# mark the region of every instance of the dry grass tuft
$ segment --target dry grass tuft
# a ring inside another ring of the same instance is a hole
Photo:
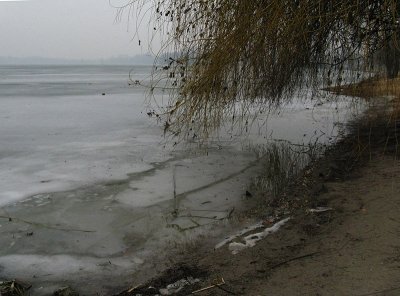
[[[262,193],[271,192],[273,200],[279,198],[287,188],[288,185],[295,180],[305,167],[320,157],[324,153],[325,149],[323,145],[319,145],[317,142],[306,145],[297,145],[285,141],[283,142],[273,142],[256,147],[255,150],[256,154],[260,156],[260,161],[262,162],[265,169],[261,175],[255,179],[254,184],[253,184],[256,191]]]
[[[392,79],[383,78],[378,76],[376,77],[364,80],[358,83],[328,88],[326,89],[334,92],[338,94],[344,95],[355,96],[365,98],[372,98],[376,97],[393,96],[396,100],[400,99],[400,77]]]
[[[397,157],[399,156],[400,146],[400,76],[390,80],[385,77],[376,77],[374,78],[365,80],[358,83],[328,88],[326,89],[337,94],[360,97],[368,100],[373,98],[371,107],[364,115],[362,120],[352,127],[353,133],[357,135],[358,141],[355,145],[359,154],[365,153],[367,151],[380,151],[385,154],[392,153]]]
[[[387,107],[387,115],[388,123],[395,122],[400,120],[400,76],[393,79],[388,79],[385,77],[378,77],[373,78],[364,80],[358,83],[341,86],[332,87],[326,89],[337,94],[344,95],[360,97],[365,99],[390,97],[391,98]]]

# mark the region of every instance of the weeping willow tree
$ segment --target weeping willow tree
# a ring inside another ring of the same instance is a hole
[[[400,1],[394,0],[210,0],[132,0],[126,6],[138,10],[150,2],[154,30],[162,31],[168,37],[164,43],[164,50],[172,54],[163,69],[167,71],[174,90],[168,105],[156,115],[164,121],[166,131],[182,136],[195,135],[206,138],[228,118],[233,121],[254,109],[262,110],[274,108],[286,101],[299,89],[316,89],[324,86],[339,85],[357,79],[365,73],[379,73],[383,68],[378,66],[379,61],[387,66],[390,78],[396,76],[399,69],[399,51],[398,46]]]

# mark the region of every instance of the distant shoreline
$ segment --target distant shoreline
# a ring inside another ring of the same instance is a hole
[[[119,65],[117,66],[126,65],[138,65],[149,66],[154,65],[155,57],[149,54],[143,54],[145,55],[125,56],[121,56],[105,58],[87,59],[74,59],[58,58],[36,57],[20,57],[0,56],[0,66],[17,65],[54,65],[58,66],[65,65],[77,66],[100,65],[98,66],[107,65]]]
[[[25,66],[29,67],[34,66],[51,66],[58,67],[56,66],[75,67],[95,66],[101,67],[104,66],[124,66],[128,67],[137,66],[148,67],[152,67],[155,65],[151,64],[0,64],[0,67],[21,67]]]

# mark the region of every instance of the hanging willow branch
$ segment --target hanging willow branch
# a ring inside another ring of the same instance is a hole
[[[154,29],[165,33],[164,52],[159,55],[167,61],[163,69],[168,72],[169,82],[174,89],[167,107],[158,110],[158,117],[165,123],[165,131],[181,137],[196,136],[206,138],[228,118],[234,123],[255,110],[274,109],[289,100],[293,93],[302,88],[312,89],[352,82],[367,72],[375,73],[383,69],[375,66],[380,61],[394,69],[390,75],[395,76],[398,70],[399,51],[397,39],[399,35],[399,16],[400,2],[393,0],[253,0],[153,0],[150,7]],[[143,0],[132,0],[126,6],[141,8],[150,2]],[[169,59],[165,59],[165,53],[169,53]]]

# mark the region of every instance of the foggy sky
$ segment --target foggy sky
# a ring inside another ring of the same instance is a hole
[[[12,56],[16,57],[39,56],[54,58],[92,59],[123,55],[146,54],[149,48],[143,40],[149,39],[144,25],[139,34],[142,40],[141,46],[138,45],[138,39],[133,39],[135,31],[135,17],[131,16],[129,25],[126,13],[120,22],[115,22],[117,10],[109,5],[109,0],[43,0],[9,1],[0,0],[0,56]],[[113,0],[113,4],[122,4],[129,0]]]

